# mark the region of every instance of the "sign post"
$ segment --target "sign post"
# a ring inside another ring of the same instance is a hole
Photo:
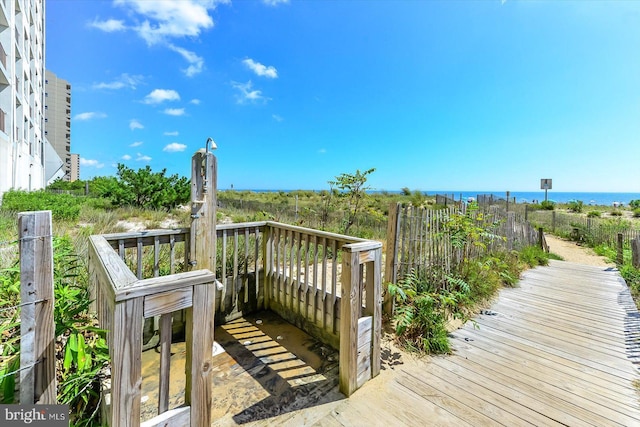
[[[545,202],[547,202],[547,191],[551,189],[552,189],[552,179],[541,179],[541,189],[545,190]]]

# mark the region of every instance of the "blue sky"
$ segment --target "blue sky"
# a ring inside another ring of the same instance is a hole
[[[368,181],[374,189],[533,191],[539,189],[540,178],[552,178],[555,191],[640,192],[640,2],[632,1],[339,1],[257,1],[46,0],[46,67],[72,84],[72,151],[81,154],[81,179],[115,174],[117,162],[136,169],[146,166],[188,176],[192,154],[212,136],[218,146],[218,189],[326,189],[328,181],[340,173],[377,168]]]

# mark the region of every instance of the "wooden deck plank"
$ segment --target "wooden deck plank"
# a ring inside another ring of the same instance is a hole
[[[557,396],[540,389],[537,383],[528,383],[524,381],[518,381],[511,377],[481,364],[472,362],[467,359],[456,357],[436,358],[433,363],[452,372],[470,379],[478,383],[484,383],[489,388],[505,396],[509,396],[521,405],[531,409],[557,422],[567,425],[574,426],[578,425],[601,426],[623,425],[610,423],[606,418],[594,416],[591,420],[592,413],[581,408],[569,402],[559,400]]]
[[[490,310],[476,317],[478,329],[470,323],[452,333],[451,343],[455,353],[449,356],[415,359],[405,353],[389,357],[389,348],[380,374],[347,399],[340,396],[335,388],[321,395],[323,400],[309,407],[250,422],[244,425],[295,426],[413,426],[418,425],[441,426],[557,426],[640,426],[640,395],[635,387],[640,376],[632,358],[640,349],[640,334],[633,325],[637,313],[629,302],[628,292],[616,271],[564,262],[552,262],[549,267],[541,267],[525,272],[517,288],[502,290]],[[259,342],[253,351],[271,365],[288,360],[293,356]],[[243,337],[253,331],[244,324],[236,332]]]
[[[601,388],[593,387],[586,388],[569,376],[564,376],[554,369],[542,369],[534,364],[524,364],[501,358],[490,352],[487,352],[472,345],[458,346],[456,354],[467,359],[478,363],[482,363],[483,367],[491,369],[510,378],[513,384],[520,382],[530,384],[542,391],[554,396],[558,399],[562,399],[588,411],[594,412],[593,416],[601,416],[613,422],[617,422],[623,425],[629,425],[634,422],[633,417],[637,411],[607,397],[601,393]]]
[[[613,382],[609,373],[589,368],[581,364],[531,347],[524,346],[507,338],[486,331],[482,334],[475,334],[465,329],[456,330],[455,336],[471,341],[466,341],[474,346],[493,353],[501,358],[524,364],[537,366],[541,370],[551,370],[569,376],[574,381],[587,387],[595,387],[605,396],[619,401],[633,390],[631,386],[626,386]],[[637,399],[627,398],[624,403],[640,410],[640,404]]]
[[[574,330],[561,328],[554,322],[537,323],[530,320],[529,316],[524,317],[498,315],[500,316],[481,316],[477,321],[481,328],[484,323],[493,327],[501,327],[505,330],[512,330],[508,328],[514,328],[524,334],[540,335],[539,340],[543,338],[562,342],[561,347],[569,346],[571,345],[600,353],[609,357],[621,357],[625,360],[624,353],[625,347],[624,342],[620,340],[604,339],[597,340],[592,337],[586,337]]]

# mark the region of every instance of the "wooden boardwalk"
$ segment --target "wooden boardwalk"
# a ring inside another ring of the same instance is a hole
[[[257,422],[256,425],[379,426],[415,425],[444,426],[559,426],[640,426],[639,360],[640,352],[640,319],[626,287],[615,270],[557,261],[552,261],[549,267],[536,268],[525,273],[517,288],[503,290],[491,308],[476,318],[477,328],[470,323],[453,333],[454,355],[416,360],[388,349],[384,350],[385,369],[380,376],[366,385],[347,400],[334,390],[310,407]]]

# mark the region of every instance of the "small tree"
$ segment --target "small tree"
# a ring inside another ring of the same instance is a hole
[[[375,168],[372,168],[361,173],[358,169],[354,174],[344,173],[337,176],[335,181],[329,181],[330,186],[339,190],[341,198],[346,201],[346,208],[347,212],[345,221],[344,234],[347,234],[351,226],[355,223],[359,213],[363,205],[363,202],[366,196],[366,191],[371,188],[366,186],[367,176],[375,171]]]
[[[142,208],[161,209],[169,209],[190,200],[190,184],[187,178],[176,175],[166,176],[166,169],[156,173],[152,172],[150,165],[136,171],[118,163],[117,185],[112,187],[107,185],[112,203],[116,205],[129,205]]]

